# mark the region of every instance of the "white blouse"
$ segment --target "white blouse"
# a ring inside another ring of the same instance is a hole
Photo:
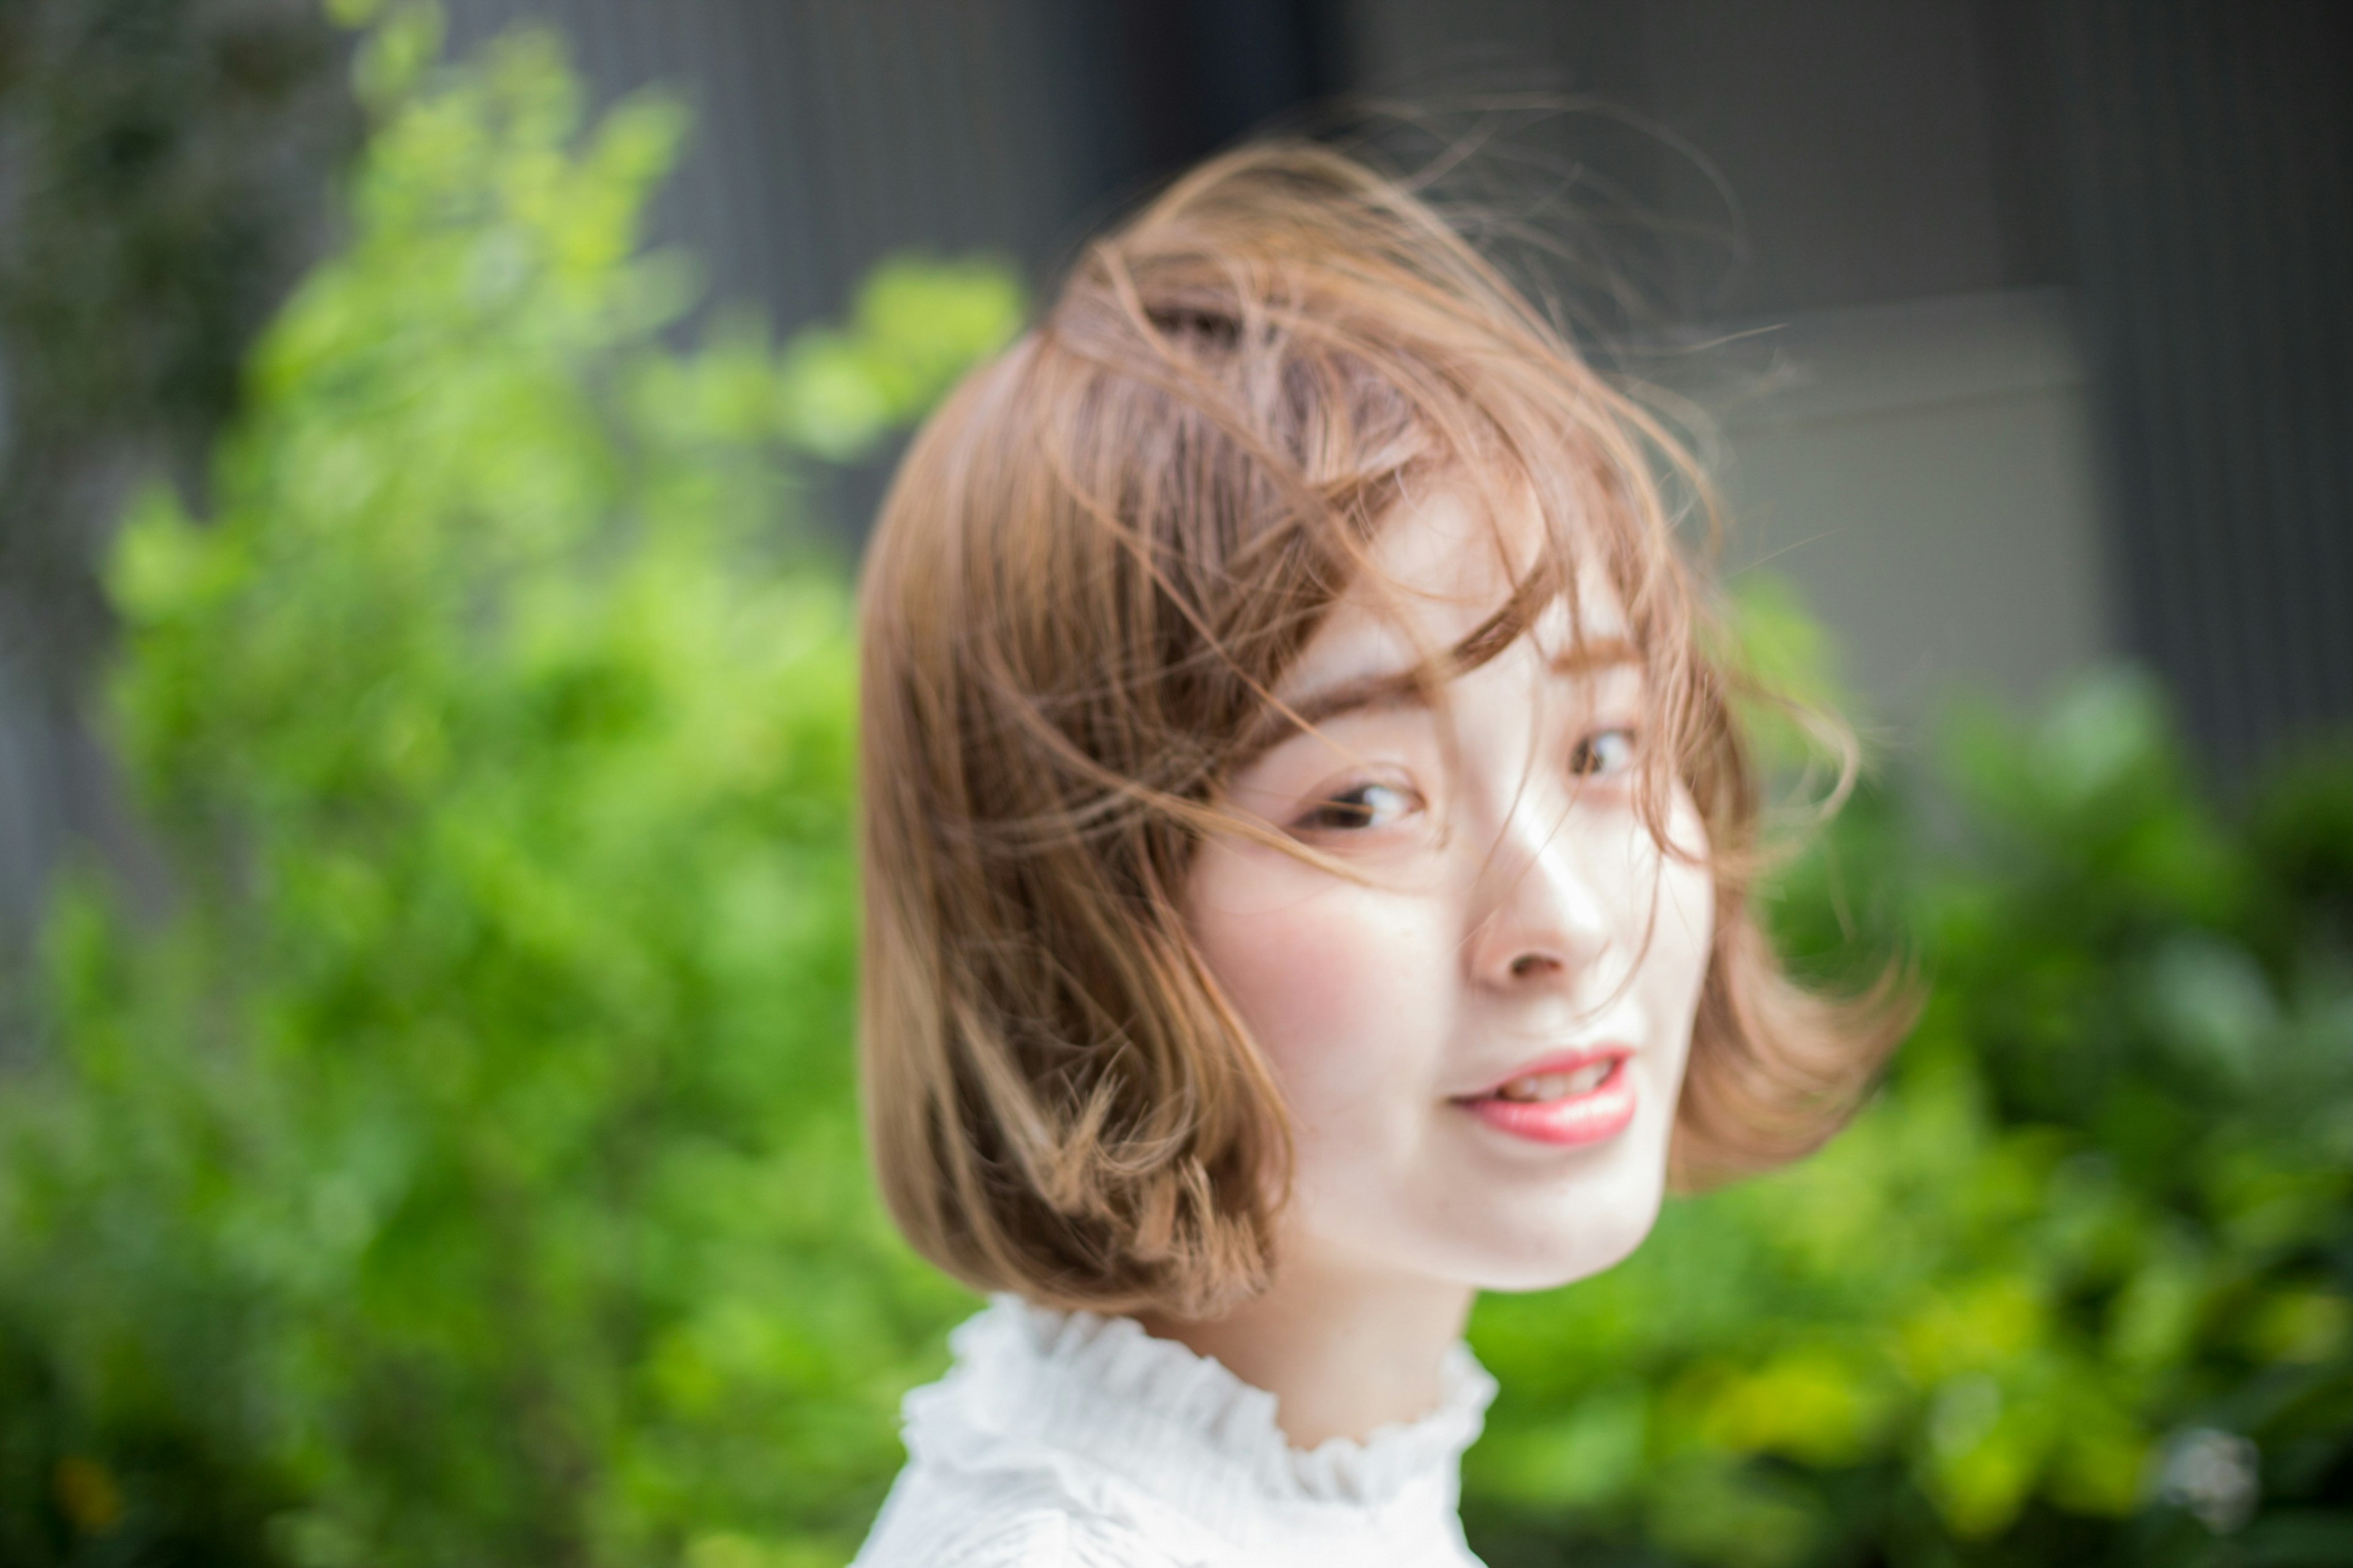
[[[1178,1343],[1147,1335],[1134,1320],[1049,1310],[1007,1294],[950,1333],[955,1362],[944,1380],[908,1394],[902,1409],[908,1459],[852,1568],[1477,1568],[1457,1519],[1460,1455],[1477,1436],[1496,1384],[1461,1343],[1448,1351],[1440,1406],[1415,1422],[1381,1427],[1362,1443],[1335,1438],[1310,1451],[1291,1447],[1275,1423],[1276,1398]]]

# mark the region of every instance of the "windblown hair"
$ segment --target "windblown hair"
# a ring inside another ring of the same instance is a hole
[[[1264,1286],[1291,1156],[1285,1114],[1271,1070],[1189,938],[1179,900],[1194,847],[1211,831],[1270,833],[1224,806],[1219,791],[1272,708],[1275,682],[1366,563],[1383,513],[1422,481],[1470,483],[1502,507],[1535,501],[1545,541],[1501,610],[1436,665],[1433,681],[1493,656],[1594,567],[1617,591],[1647,676],[1641,817],[1659,843],[1679,784],[1704,822],[1717,917],[1670,1160],[1685,1189],[1790,1160],[1837,1128],[1911,1016],[1909,989],[1893,970],[1862,996],[1825,997],[1787,977],[1743,900],[1761,860],[1759,788],[1706,604],[1678,544],[1662,479],[1706,495],[1694,464],[1653,418],[1588,368],[1561,334],[1415,194],[1334,151],[1275,142],[1211,161],[1083,252],[1039,325],[956,389],[919,434],[884,503],[862,587],[862,1087],[871,1147],[887,1205],[916,1248],[965,1282],[1066,1307],[1210,1316]]]

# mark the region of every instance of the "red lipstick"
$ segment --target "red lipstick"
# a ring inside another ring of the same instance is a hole
[[[1490,1126],[1515,1137],[1554,1145],[1577,1145],[1602,1142],[1623,1131],[1636,1113],[1636,1091],[1627,1066],[1631,1048],[1613,1044],[1584,1049],[1556,1052],[1525,1064],[1485,1089],[1453,1100]]]

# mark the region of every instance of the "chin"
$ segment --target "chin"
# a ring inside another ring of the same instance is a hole
[[[1556,1289],[1606,1271],[1630,1255],[1651,1233],[1662,1204],[1665,1182],[1662,1158],[1630,1177],[1600,1184],[1601,1191],[1581,1183],[1557,1194],[1546,1215],[1528,1216],[1529,1223],[1514,1226],[1509,1236],[1498,1237],[1468,1282],[1483,1290],[1526,1292]]]

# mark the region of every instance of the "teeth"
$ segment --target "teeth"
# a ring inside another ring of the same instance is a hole
[[[1615,1062],[1606,1058],[1570,1072],[1523,1076],[1506,1082],[1494,1092],[1498,1099],[1517,1101],[1537,1101],[1554,1100],[1588,1092],[1599,1086],[1609,1075]]]

